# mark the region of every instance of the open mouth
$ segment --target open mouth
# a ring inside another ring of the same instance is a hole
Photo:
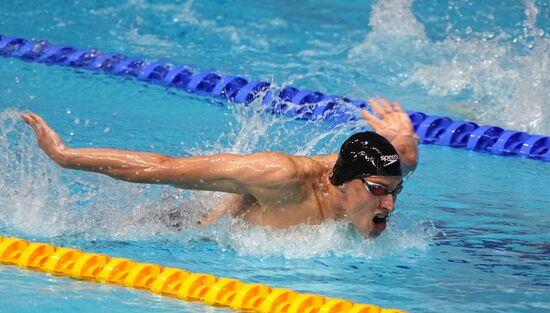
[[[380,213],[381,214],[376,214],[373,219],[374,227],[377,231],[381,231],[380,232],[385,230],[387,222],[387,220],[389,216],[388,214],[384,214]]]

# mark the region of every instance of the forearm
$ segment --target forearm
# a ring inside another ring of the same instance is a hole
[[[238,165],[230,165],[238,156],[229,155],[203,156],[195,157],[175,158],[160,154],[113,149],[92,149],[88,148],[80,149],[65,148],[56,156],[50,155],[58,164],[65,168],[95,172],[107,175],[116,179],[137,183],[166,184],[186,189],[219,191],[241,193],[245,191],[237,181],[232,173]]]
[[[107,175],[117,179],[133,182],[142,183],[171,183],[164,180],[161,182],[158,177],[149,173],[152,169],[158,169],[160,165],[170,159],[170,157],[158,154],[145,152],[138,152],[114,149],[102,149],[88,148],[78,149],[66,148],[55,155],[50,156],[60,165],[65,168],[95,172]]]
[[[418,145],[419,139],[417,135],[413,133],[414,134],[405,134],[396,136],[391,142],[398,152],[400,156],[403,166],[404,176],[408,174],[408,172],[414,171],[417,165],[418,161]]]

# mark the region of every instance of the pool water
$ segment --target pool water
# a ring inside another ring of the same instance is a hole
[[[109,147],[144,150],[178,156],[223,152],[244,153],[267,150],[309,155],[332,153],[351,132],[365,126],[360,123],[338,126],[298,121],[261,113],[256,103],[246,107],[102,74],[0,58],[0,234],[189,270],[344,299],[419,312],[550,312],[550,215],[550,164],[532,160],[494,156],[439,146],[420,146],[420,165],[396,203],[397,210],[386,232],[377,240],[365,240],[345,223],[328,222],[318,226],[300,226],[278,231],[248,225],[227,218],[210,227],[199,229],[193,226],[204,213],[214,208],[221,194],[124,183],[103,176],[61,169],[43,155],[28,127],[18,120],[16,112],[29,110],[41,114],[69,145],[76,147]],[[3,0],[0,4],[0,33],[136,56],[194,65],[199,69],[216,69],[222,72],[359,99],[382,96],[400,101],[407,109],[548,135],[550,131],[550,113],[548,109],[550,7],[546,1],[339,1],[266,2],[222,1],[156,1],[33,3]],[[0,312],[97,312],[197,312],[225,310],[120,287],[82,282],[0,265]]]

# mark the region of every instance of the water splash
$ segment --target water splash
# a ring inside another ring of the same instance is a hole
[[[191,208],[198,206],[182,195],[180,191],[166,188],[120,182],[101,175],[90,173],[83,173],[61,169],[40,150],[30,129],[20,119],[16,111],[9,109],[0,114],[0,166],[3,170],[0,175],[0,224],[36,236],[54,237],[78,233],[84,238],[109,238],[126,239],[147,238],[161,232],[169,232],[196,223],[200,218]],[[166,222],[171,217],[175,220]]]
[[[338,257],[347,256],[375,259],[393,254],[401,253],[405,250],[412,249],[424,251],[428,248],[431,239],[435,233],[435,229],[431,227],[427,229],[422,224],[417,222],[410,224],[408,228],[399,228],[393,223],[378,239],[366,239],[349,223],[341,221],[328,221],[320,225],[297,225],[284,230],[273,230],[268,228],[251,225],[246,223],[241,220],[225,218],[220,220],[215,224],[199,231],[198,236],[216,242],[221,249],[232,249],[240,255],[251,256],[262,258],[282,256],[287,259],[301,259],[336,256]]]
[[[410,60],[410,56],[420,56],[424,55],[423,51],[429,44],[423,25],[417,21],[412,12],[412,0],[390,0],[388,1],[379,1],[373,4],[372,11],[369,21],[369,26],[373,29],[366,36],[363,42],[351,48],[348,53],[348,61],[366,61],[368,64],[375,63],[378,68],[381,63],[391,63],[403,67],[400,71],[404,71],[409,64],[406,60]]]
[[[63,189],[57,188],[61,183],[55,167],[48,165],[46,158],[39,150],[36,144],[27,139],[31,136],[29,129],[22,129],[17,112],[10,109],[0,114],[0,166],[2,170],[0,176],[0,221],[5,224],[17,225],[20,229],[26,232],[31,232],[35,229],[43,229],[47,234],[56,235],[51,230],[55,228],[66,228],[64,224],[54,225],[58,219],[57,214],[50,215],[39,208],[46,206],[64,206],[67,196]]]
[[[469,26],[463,34],[450,33],[454,25],[449,25],[446,38],[441,41],[431,41],[426,35],[425,29],[412,13],[412,1],[406,0],[376,1],[369,23],[372,28],[363,41],[348,52],[348,62],[364,62],[369,66],[378,67],[382,64],[392,72],[387,79],[389,84],[404,87],[420,86],[426,90],[428,95],[445,99],[448,110],[460,114],[465,119],[469,119],[482,124],[494,124],[508,128],[546,134],[550,133],[550,112],[543,109],[548,106],[547,88],[550,84],[550,78],[547,74],[550,70],[550,40],[542,29],[537,28],[536,23],[538,10],[533,0],[524,1],[526,19],[523,23],[523,33],[515,37],[502,29],[498,29],[491,32],[477,32]]]
[[[235,121],[228,124],[229,130],[223,134],[213,143],[205,141],[191,150],[192,155],[205,155],[217,153],[226,153],[245,154],[264,151],[278,151],[298,155],[321,155],[333,153],[339,148],[339,144],[353,132],[368,127],[363,120],[350,121],[346,123],[328,123],[322,120],[307,120],[299,121],[276,114],[272,114],[260,100],[264,97],[260,96],[256,101],[247,105],[233,105],[228,107],[229,114]],[[338,106],[343,110],[347,110],[358,115],[358,109],[347,103],[339,103]],[[270,91],[277,93],[284,89],[287,85],[279,86],[273,82]],[[300,106],[290,102],[284,102],[287,109]]]

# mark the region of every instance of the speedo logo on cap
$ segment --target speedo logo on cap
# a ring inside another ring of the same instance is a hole
[[[398,155],[382,155],[380,158],[384,163],[383,167],[389,166],[390,165],[400,160]]]

